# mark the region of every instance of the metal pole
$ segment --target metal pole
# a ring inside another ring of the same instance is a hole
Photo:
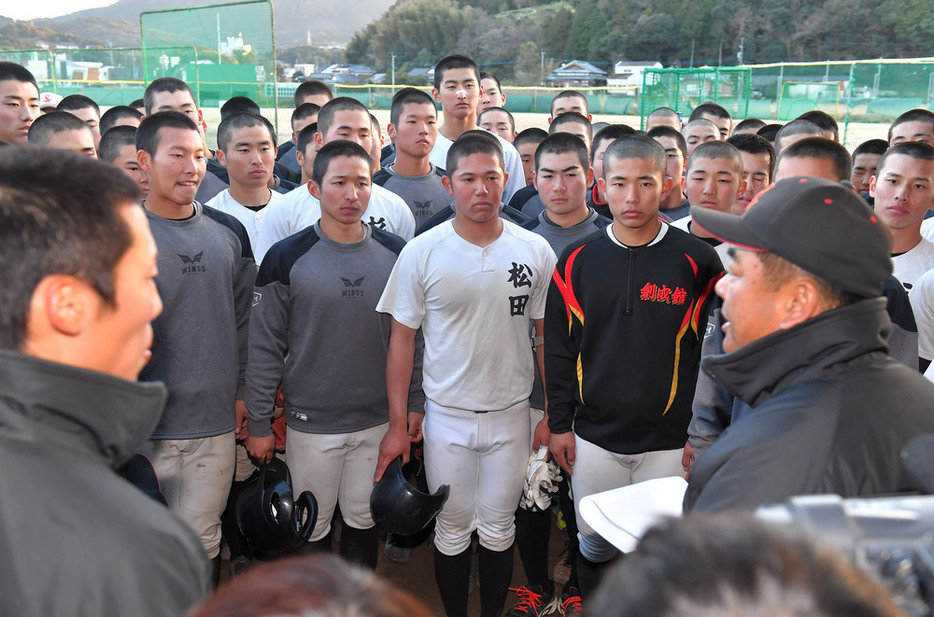
[[[396,81],[395,76],[395,60],[396,56],[393,52],[391,55],[391,71],[392,91],[395,92]]]

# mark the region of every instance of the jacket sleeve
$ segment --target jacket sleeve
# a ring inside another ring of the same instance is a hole
[[[277,389],[282,377],[288,345],[288,329],[290,317],[290,285],[274,279],[267,283],[260,273],[253,297],[253,312],[249,328],[249,346],[246,388],[246,401],[249,414],[249,434],[262,438],[271,434],[271,420],[273,416]]]
[[[579,345],[576,339],[575,318],[570,305],[576,304],[570,285],[570,275],[566,255],[558,262],[548,289],[544,321],[545,346],[544,347],[549,427],[552,432],[560,434],[571,432],[579,387],[577,373],[577,360],[579,353]]]
[[[251,302],[257,270],[247,239],[247,244],[240,258],[234,281],[234,297],[239,356],[239,372],[238,377],[237,400],[244,400],[245,394],[245,381],[248,353],[249,324],[251,311]]]
[[[693,414],[688,429],[689,440],[694,450],[695,461],[703,454],[730,423],[730,417],[733,404],[733,396],[722,386],[713,380],[705,371],[700,370],[698,376],[692,408]],[[702,345],[701,360],[709,355],[723,353],[722,344],[723,334],[720,328],[722,321],[719,309],[715,309],[708,322]]]

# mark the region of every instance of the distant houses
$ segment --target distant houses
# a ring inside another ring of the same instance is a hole
[[[601,87],[607,85],[607,73],[589,62],[578,60],[572,60],[549,73],[545,79],[545,86],[549,87],[572,88]]]

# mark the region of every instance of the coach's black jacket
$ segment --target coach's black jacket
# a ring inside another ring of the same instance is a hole
[[[208,593],[210,565],[195,533],[165,507],[116,474],[114,468],[127,461],[157,425],[167,393],[163,384],[143,384],[0,350],[0,498],[0,615],[20,616],[171,617],[185,614]]]
[[[693,468],[684,502],[684,510],[715,511],[780,503],[795,495],[831,493],[851,497],[896,493],[918,488],[900,470],[900,451],[912,437],[934,431],[934,386],[914,370],[905,367],[887,355],[884,334],[891,326],[882,297],[826,312],[791,329],[774,333],[728,354],[711,356],[703,361],[702,370],[752,407],[725,431]]]

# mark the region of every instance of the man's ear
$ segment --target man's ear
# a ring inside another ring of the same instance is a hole
[[[812,279],[805,277],[800,277],[786,283],[787,293],[782,294],[785,314],[779,325],[780,329],[789,329],[812,318],[829,308],[823,305],[823,299],[816,284]]]
[[[870,177],[869,193],[870,197],[875,198],[876,176],[874,175]]]
[[[137,160],[140,168],[143,172],[148,174],[151,169],[151,157],[149,153],[144,150],[137,150]]]
[[[30,309],[30,322],[37,318],[37,323],[45,323],[57,334],[73,337],[83,333],[89,320],[95,318],[100,307],[100,300],[87,283],[72,276],[59,274],[46,276],[39,284],[34,292]]]
[[[320,187],[314,180],[310,180],[308,185],[309,191],[314,198],[320,201],[321,193]]]
[[[226,162],[226,158],[224,153],[222,150],[218,149],[215,153],[216,156],[218,160],[222,167],[227,167]]]
[[[444,187],[451,196],[453,196],[453,190],[451,182],[448,176],[444,175],[442,178],[442,183]]]
[[[662,200],[666,199],[669,195],[671,191],[674,186],[674,181],[671,177],[666,174],[663,181],[662,186],[662,193],[661,198]]]
[[[441,103],[440,93],[436,88],[432,88],[432,95],[436,103]]]
[[[391,141],[391,142],[395,142],[396,136],[396,131],[395,126],[391,123],[387,123],[386,131]]]

